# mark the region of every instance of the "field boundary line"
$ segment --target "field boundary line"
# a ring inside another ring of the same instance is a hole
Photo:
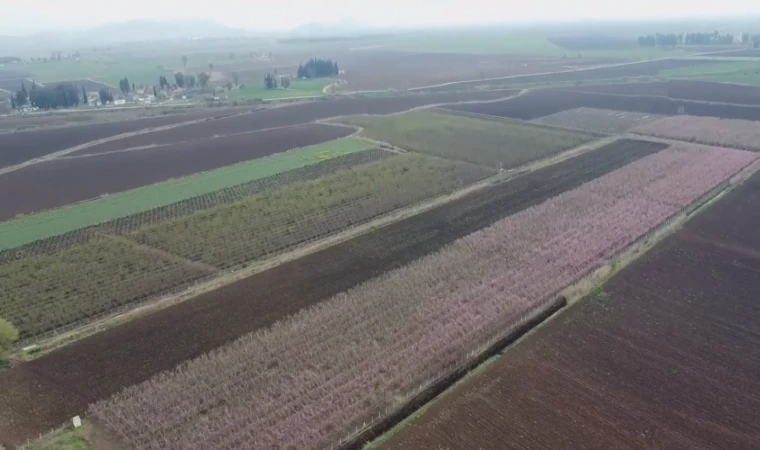
[[[137,249],[164,259],[168,259],[179,263],[186,266],[195,268],[208,274],[220,273],[220,269],[214,266],[198,261],[193,261],[180,256],[152,246],[138,242],[123,236],[100,231],[95,231],[93,235],[102,237],[109,240],[125,244]]]
[[[487,352],[507,337],[507,343],[502,350],[507,351],[517,345],[544,325],[559,317],[572,306],[588,296],[599,286],[681,228],[684,223],[711,205],[760,169],[760,158],[751,163],[701,196],[690,204],[638,238],[628,246],[595,269],[590,271],[571,285],[550,296],[512,323],[505,324],[507,328],[484,343],[432,377],[422,381],[417,389],[403,396],[403,400],[390,411],[386,406],[385,414],[379,413],[368,422],[357,423],[354,432],[349,425],[346,438],[340,437],[331,444],[320,446],[324,450],[362,450],[370,440],[380,438],[387,433],[393,433],[393,427],[413,415],[419,410],[430,405],[453,388],[470,373],[475,373],[481,365],[488,362],[491,357]],[[533,324],[510,340],[510,333],[525,328],[526,324]],[[431,392],[439,392],[434,396],[424,395]],[[426,400],[421,403],[416,401],[419,397]],[[472,361],[480,361],[473,365]]]
[[[184,301],[231,284],[264,271],[341,243],[372,231],[438,207],[494,185],[508,182],[523,175],[597,149],[618,140],[618,136],[614,136],[589,142],[556,155],[532,162],[520,167],[490,176],[463,188],[404,207],[391,211],[376,218],[343,231],[311,242],[286,252],[263,260],[255,261],[244,268],[240,266],[217,272],[185,284],[180,291],[172,290],[129,305],[122,310],[116,309],[104,314],[101,318],[91,320],[80,326],[67,326],[57,330],[52,330],[41,336],[29,338],[17,343],[17,350],[26,345],[33,345],[44,347],[44,351],[33,354],[32,358],[48,353],[75,341],[114,327],[148,314],[171,307]],[[31,359],[22,354],[21,359]]]

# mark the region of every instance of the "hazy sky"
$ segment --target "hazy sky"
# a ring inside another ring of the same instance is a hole
[[[687,2],[683,0],[639,0],[631,2],[607,0],[392,0],[292,0],[269,2],[272,6],[263,9],[259,0],[36,0],[30,3],[20,3],[16,0],[0,0],[0,34],[55,28],[69,28],[92,27],[105,23],[141,19],[204,18],[233,26],[251,29],[288,29],[305,23],[334,21],[346,19],[374,25],[408,26],[450,24],[501,23],[520,21],[551,20],[569,20],[577,18],[621,18],[682,17],[685,11],[694,16],[737,15],[760,12],[760,2],[747,0]]]

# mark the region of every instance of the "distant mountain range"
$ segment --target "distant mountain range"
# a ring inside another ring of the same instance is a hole
[[[67,50],[83,46],[99,45],[134,42],[175,40],[199,38],[253,37],[257,34],[248,30],[226,26],[210,20],[135,20],[126,22],[102,25],[82,30],[56,31],[31,33],[24,36],[8,36],[0,35],[0,46],[3,50],[3,54],[11,55],[44,49],[50,51],[61,49]]]

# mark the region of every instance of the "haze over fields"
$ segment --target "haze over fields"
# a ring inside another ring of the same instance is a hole
[[[91,0],[73,0],[62,2],[55,0],[42,0],[35,3],[35,8],[4,8],[0,20],[1,34],[21,34],[38,31],[68,30],[97,27],[105,24],[144,19],[157,20],[198,19],[212,20],[230,27],[252,30],[289,30],[306,24],[350,22],[353,26],[410,27],[436,25],[460,25],[555,21],[566,22],[578,19],[657,19],[693,17],[739,16],[760,13],[760,3],[747,1],[729,2],[697,2],[644,0],[636,2],[605,2],[594,0],[559,2],[552,0],[538,0],[529,2],[481,0],[472,1],[450,0],[443,2],[432,0],[393,0],[366,2],[347,2],[340,0],[326,0],[319,2],[296,0],[288,2],[286,7],[263,8],[256,3],[239,0],[221,0],[213,2],[189,2],[182,0],[167,0],[159,2],[148,0],[134,0],[129,2],[129,8],[119,8],[118,14],[104,13],[101,3]]]

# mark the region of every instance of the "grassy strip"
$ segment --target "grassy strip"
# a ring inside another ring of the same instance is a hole
[[[239,184],[255,180],[339,156],[368,149],[373,146],[362,141],[346,138],[270,156],[186,177],[107,196],[98,199],[59,208],[53,210],[0,223],[0,249],[8,249],[49,237],[118,218],[124,217]]]
[[[408,150],[483,165],[497,169],[501,166],[507,170],[535,160],[550,156],[592,140],[594,136],[586,133],[563,130],[555,130],[523,124],[493,121],[429,112],[413,112],[407,114],[391,116],[358,116],[341,120],[364,128],[363,134],[374,139],[380,139]]]

